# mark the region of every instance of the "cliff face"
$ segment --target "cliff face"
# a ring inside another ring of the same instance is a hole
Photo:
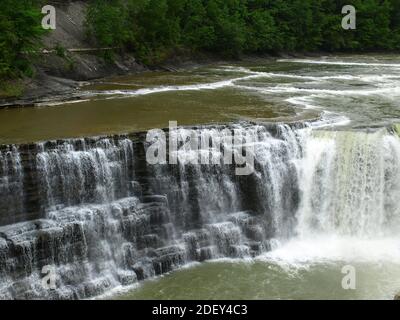
[[[36,73],[33,79],[25,79],[24,84],[25,88],[23,96],[16,100],[0,100],[0,106],[19,106],[30,105],[34,102],[39,102],[44,98],[53,95],[58,95],[75,90],[78,86],[78,81],[83,81],[110,76],[141,72],[147,69],[136,61],[133,55],[114,50],[113,61],[105,61],[101,54],[108,48],[99,48],[95,40],[87,37],[85,25],[86,10],[88,1],[49,1],[56,9],[56,29],[51,31],[43,37],[44,49],[34,61]]]
[[[53,52],[43,55],[38,67],[44,72],[49,75],[67,78],[75,80],[85,80],[103,77],[115,74],[142,71],[143,67],[136,62],[135,58],[131,55],[115,55],[115,61],[106,63],[100,56],[101,51],[95,40],[89,38],[86,34],[85,21],[86,17],[87,1],[76,1],[62,2],[56,1],[51,3],[56,9],[56,30],[52,30],[43,40],[45,48],[50,51],[57,47],[66,55],[62,58]]]

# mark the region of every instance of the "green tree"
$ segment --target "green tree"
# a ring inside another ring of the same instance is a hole
[[[17,77],[23,75],[32,75],[31,62],[32,57],[36,54],[40,47],[40,37],[46,32],[41,26],[42,15],[40,9],[41,1],[29,0],[22,1],[8,0],[2,0],[0,12],[0,78]]]
[[[357,20],[356,39],[358,44],[357,49],[362,50],[388,49],[392,49],[393,47],[392,37],[390,27],[391,19],[390,15],[391,11],[391,5],[389,1],[385,0],[382,1],[378,0],[359,0],[354,2],[357,9]]]
[[[212,50],[217,52],[224,53],[230,56],[235,56],[242,52],[246,41],[246,29],[245,18],[247,14],[246,1],[244,0],[208,0],[206,7],[207,14],[214,29],[215,35],[215,41]]]
[[[96,0],[91,2],[90,6],[88,8],[86,16],[86,24],[88,36],[95,37],[99,44],[106,47],[123,46],[130,37],[130,33],[126,23],[127,21],[125,6],[123,2],[119,0],[112,1],[104,0]]]
[[[202,0],[188,0],[185,5],[181,20],[183,44],[193,50],[211,50],[216,42],[216,36],[214,27],[211,21],[208,17],[207,12]]]

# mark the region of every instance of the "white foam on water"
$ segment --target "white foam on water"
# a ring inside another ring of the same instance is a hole
[[[279,77],[286,78],[301,79],[314,81],[333,80],[355,80],[359,79],[359,77],[350,75],[343,75],[323,76],[311,76],[299,75],[280,73],[264,73],[267,75],[271,77]]]
[[[307,80],[315,81],[330,80],[355,80],[359,78],[359,77],[351,75],[345,74],[341,75],[323,76],[311,76],[295,74],[281,73],[267,72],[253,71],[247,68],[241,67],[224,67],[223,71],[239,72],[267,77],[287,78]]]
[[[325,111],[321,114],[321,118],[320,120],[314,121],[309,124],[311,128],[318,129],[318,128],[335,127],[350,125],[351,121],[348,117],[341,115],[332,113],[332,112]]]
[[[365,82],[377,84],[382,83],[386,84],[387,83],[393,83],[393,80],[400,79],[400,76],[392,75],[376,75],[364,74],[366,75],[361,75],[355,78],[361,79],[360,80]]]
[[[391,238],[361,239],[356,237],[331,235],[317,235],[308,237],[292,239],[273,250],[255,259],[258,260],[275,263],[284,267],[302,268],[321,263],[334,263],[339,262],[352,263],[383,263],[387,262],[400,264],[400,238]]]
[[[351,66],[382,67],[391,67],[400,68],[400,64],[386,63],[367,63],[357,62],[335,61],[318,60],[302,59],[280,59],[276,61],[278,62],[282,62],[310,64],[329,65],[334,65]]]
[[[75,99],[77,100],[63,101],[56,101],[46,102],[36,103],[35,106],[38,107],[42,107],[55,106],[73,104],[86,102],[91,100],[89,99]]]
[[[216,82],[208,83],[204,83],[191,85],[173,86],[165,86],[149,88],[145,88],[136,90],[115,90],[99,91],[95,92],[95,95],[99,95],[132,96],[140,96],[159,93],[165,92],[176,91],[190,91],[211,90],[220,89],[226,87],[230,87],[235,86],[235,82],[243,80],[253,79],[267,76],[263,73],[255,73],[247,76],[240,77]]]
[[[181,271],[194,268],[199,266],[202,264],[199,262],[189,262],[184,265],[180,266],[172,271],[140,281],[130,285],[119,285],[107,291],[100,295],[94,296],[86,300],[101,300],[113,298],[117,298],[117,297],[139,289],[145,285],[150,282],[156,282],[168,275]]]
[[[111,289],[100,295],[88,298],[87,300],[105,300],[125,294],[134,290],[136,290],[140,288],[144,283],[145,282],[138,282],[131,285],[122,286],[124,285],[119,285]],[[159,277],[155,277],[151,279],[157,280],[160,278]]]
[[[315,95],[311,95],[309,96],[292,97],[284,100],[292,104],[299,106],[303,106],[305,110],[306,109],[321,109],[321,107],[319,106],[314,105],[312,99],[317,96]]]
[[[305,88],[301,88],[289,86],[285,86],[265,87],[261,88],[246,86],[240,86],[240,87],[261,92],[268,93],[276,93],[280,94],[291,93],[302,93],[319,94],[323,94],[335,96],[360,96],[381,95],[385,95],[389,94],[400,95],[399,87],[389,87],[368,89],[352,90],[335,90],[327,89]]]

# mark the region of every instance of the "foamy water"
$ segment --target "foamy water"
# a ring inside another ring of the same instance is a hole
[[[316,236],[304,238],[295,238],[283,243],[277,244],[275,249],[258,258],[262,261],[273,262],[281,265],[295,267],[305,267],[316,264],[337,262],[346,263],[383,263],[387,262],[400,264],[400,238],[393,238],[361,239],[356,237],[331,235],[316,235]]]

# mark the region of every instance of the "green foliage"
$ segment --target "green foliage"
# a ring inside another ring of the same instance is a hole
[[[134,52],[138,59],[147,64],[155,64],[163,61],[176,52],[211,52],[231,57],[236,57],[243,53],[271,53],[283,51],[347,51],[400,50],[400,0],[88,0],[89,4],[86,15],[86,30],[89,37],[94,38],[99,46],[119,48]],[[40,37],[46,32],[41,27],[42,15],[39,8],[45,3],[41,0],[2,0],[0,8],[0,79],[32,74],[31,62],[34,55],[40,48]],[[357,10],[357,30],[342,30],[341,23],[343,16],[341,12],[342,7],[348,4],[354,5]],[[58,55],[65,57],[65,51],[61,45],[55,48]],[[106,51],[103,57],[107,60],[113,60],[113,51]]]
[[[230,56],[236,56],[242,53],[255,53],[285,51],[310,51],[321,50],[336,51],[355,50],[360,51],[371,50],[400,49],[400,0],[225,0],[123,0],[118,1],[92,0],[88,12],[88,27],[101,44],[109,46],[123,46],[135,52],[139,59],[147,63],[160,62],[175,50],[183,48],[187,51],[208,51]],[[341,23],[343,16],[341,12],[342,7],[348,4],[354,5],[357,10],[357,30],[342,30]]]
[[[356,4],[358,10],[358,24],[356,32],[357,41],[358,45],[355,49],[366,49],[385,48],[392,49],[393,45],[391,36],[390,23],[391,4],[388,0],[379,1],[380,5],[376,5],[379,3],[375,0],[358,0]]]
[[[127,2],[127,10],[130,24],[129,26],[132,31],[132,37],[128,43],[129,47],[133,48],[141,59],[146,63],[156,63],[164,59],[168,56],[169,51],[179,46],[181,33],[179,17],[182,8],[179,0],[131,0]]]
[[[129,38],[130,34],[127,23],[127,15],[126,10],[124,10],[123,2],[118,0],[113,1],[105,0],[92,1],[87,11],[86,24],[88,36],[95,36],[100,45],[105,47],[120,46],[124,44]]]
[[[0,79],[15,77],[23,75],[32,75],[31,58],[40,47],[39,37],[46,31],[41,26],[41,21],[42,17],[39,5],[41,1],[35,0],[25,0],[21,1],[9,0],[2,0],[0,10]]]
[[[255,52],[265,52],[279,50],[282,46],[279,41],[278,30],[273,17],[269,11],[263,10],[259,8],[249,13],[247,28],[247,32],[246,51]]]
[[[20,80],[15,80],[9,81],[11,80],[4,81],[4,80],[0,82],[0,98],[15,98],[19,97],[23,94],[24,88],[24,87]]]
[[[54,49],[57,56],[61,57],[62,58],[66,58],[66,49],[59,43],[57,43]]]

